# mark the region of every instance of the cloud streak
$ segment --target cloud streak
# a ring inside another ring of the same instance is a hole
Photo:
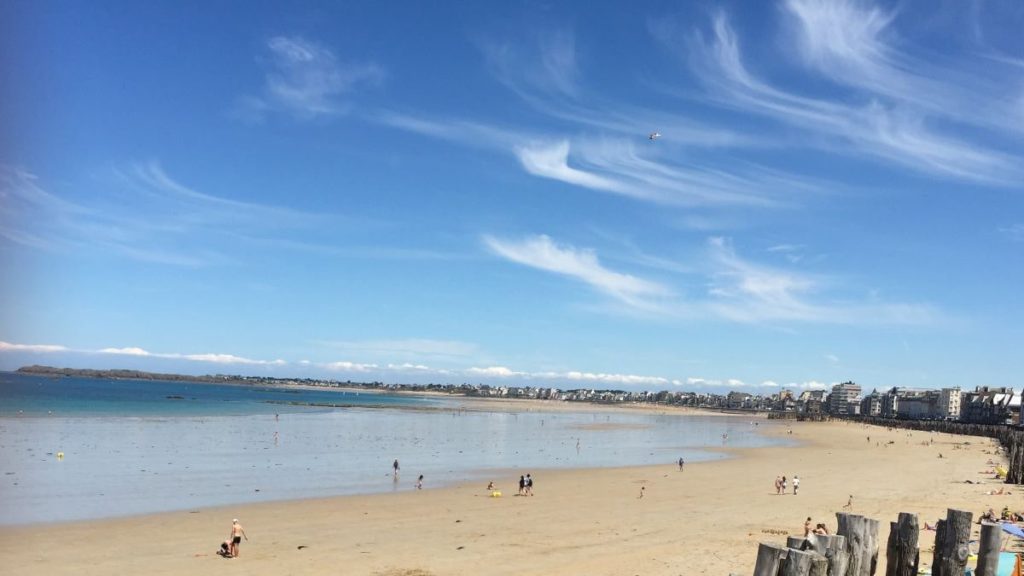
[[[299,37],[276,36],[267,40],[265,62],[267,69],[261,94],[245,96],[238,103],[236,114],[243,119],[260,121],[269,113],[284,113],[299,121],[346,114],[352,106],[351,101],[346,98],[362,87],[371,87],[380,84],[386,75],[383,69],[375,63],[342,63],[327,46]]]
[[[634,308],[652,310],[657,308],[654,300],[672,295],[671,291],[662,284],[611,270],[601,264],[595,252],[570,246],[558,246],[546,234],[515,241],[502,240],[491,236],[483,236],[483,243],[495,254],[516,263],[576,279],[607,295]]]
[[[900,164],[926,174],[994,184],[1011,184],[1020,178],[1019,159],[977,141],[970,141],[935,126],[943,120],[965,120],[940,116],[956,96],[931,104],[918,97],[905,97],[916,92],[949,94],[946,83],[916,82],[888,63],[890,49],[878,39],[891,17],[876,10],[859,13],[850,2],[829,3],[793,1],[787,4],[801,23],[803,56],[814,66],[854,83],[864,91],[860,103],[804,96],[773,86],[754,75],[745,65],[738,37],[723,12],[713,17],[711,38],[707,42],[699,33],[686,41],[684,57],[715,101],[741,111],[759,115],[849,144],[861,154]],[[676,39],[662,35],[660,40],[673,50],[682,51]],[[876,87],[888,84],[895,85],[890,92]],[[992,124],[977,116],[974,123]]]

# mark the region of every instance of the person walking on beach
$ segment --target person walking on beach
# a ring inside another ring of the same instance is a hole
[[[525,479],[525,491],[526,495],[531,496],[533,495],[533,480],[530,474],[528,472]]]
[[[229,548],[231,557],[239,557],[239,552],[240,544],[243,537],[248,540],[247,536],[243,528],[240,524],[237,518],[232,521],[231,531],[229,536],[230,542]]]
[[[393,463],[393,475],[396,480],[399,476],[399,473],[400,467],[398,459],[395,459]]]
[[[423,482],[424,477],[425,476],[421,474],[418,478],[416,484],[416,489],[421,491]]]
[[[780,489],[780,493],[784,495],[785,495],[786,491],[786,486],[787,480],[785,476],[782,476],[781,480]]]
[[[681,456],[678,461],[678,463],[679,471],[683,471],[684,467],[684,460]]]
[[[518,494],[521,496],[525,495],[525,488],[526,484],[525,477],[524,475],[521,475],[519,481],[519,490]]]
[[[776,492],[777,495],[781,493],[781,477],[777,476],[774,482],[774,485]]]
[[[796,495],[798,494],[799,485],[800,481],[798,476],[794,475],[792,483],[793,483],[793,494]]]

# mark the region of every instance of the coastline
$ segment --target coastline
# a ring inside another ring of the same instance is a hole
[[[918,513],[921,525],[944,516],[948,506],[978,513],[989,507],[1020,509],[1023,494],[983,473],[987,460],[1002,461],[987,439],[907,432],[845,423],[778,422],[762,426],[761,434],[781,434],[799,441],[798,446],[727,450],[734,458],[687,465],[681,473],[674,465],[591,469],[531,470],[537,481],[534,497],[515,497],[516,471],[494,480],[504,496],[491,499],[481,482],[434,489],[406,489],[396,493],[271,502],[73,523],[0,528],[0,562],[22,574],[113,574],[139,570],[159,574],[219,574],[223,572],[334,574],[340,565],[353,574],[440,576],[448,574],[644,574],[654,575],[747,573],[753,568],[758,541],[785,542],[785,533],[800,534],[807,515],[835,529],[835,517],[853,493],[853,512],[882,520],[881,541],[889,535],[885,525],[901,512]],[[224,560],[213,554],[235,516],[241,519],[251,540],[243,544],[240,559]],[[800,495],[775,495],[772,485],[775,476],[792,471],[802,479]],[[930,563],[931,532],[921,532],[922,564]],[[984,492],[1009,487],[1011,495],[989,496]],[[60,553],[49,553],[56,541]]]

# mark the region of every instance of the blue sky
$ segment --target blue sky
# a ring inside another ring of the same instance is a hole
[[[1024,364],[1024,36],[1024,4],[1014,1],[898,2],[787,0],[776,2],[382,2],[182,5],[176,2],[4,2],[0,7],[0,370],[28,364],[368,380],[638,389],[774,391],[820,387],[851,379],[868,388],[1019,385]]]

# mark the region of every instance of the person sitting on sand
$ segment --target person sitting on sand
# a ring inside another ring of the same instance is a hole
[[[492,481],[490,481],[487,486],[487,491],[489,492],[494,490],[494,482]]]
[[[827,535],[830,533],[824,523],[818,523],[813,531],[814,534],[819,535]]]
[[[990,507],[987,511],[981,514],[977,523],[979,524],[984,521],[993,522],[997,522],[996,516],[994,510]]]
[[[238,557],[240,544],[242,537],[248,540],[247,535],[237,519],[233,519],[230,537],[231,542],[230,547],[230,553],[232,557]]]

